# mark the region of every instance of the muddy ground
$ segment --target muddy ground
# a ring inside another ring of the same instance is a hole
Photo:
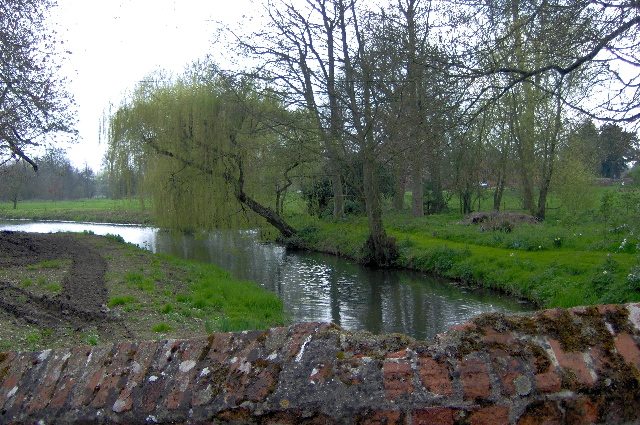
[[[96,235],[64,233],[44,234],[0,231],[0,351],[29,349],[34,350],[80,344],[92,344],[131,340],[193,337],[205,334],[204,325],[196,319],[185,320],[171,313],[167,307],[186,286],[185,274],[150,253],[134,246]],[[170,330],[152,331],[159,323],[165,323]]]

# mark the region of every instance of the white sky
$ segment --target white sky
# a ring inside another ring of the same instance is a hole
[[[251,15],[251,0],[108,0],[98,1],[76,0],[58,0],[59,6],[52,11],[52,19],[58,23],[59,39],[65,41],[64,49],[73,52],[64,63],[62,72],[70,81],[68,88],[78,104],[78,128],[81,138],[79,142],[67,149],[67,155],[76,167],[83,168],[85,163],[96,171],[100,168],[105,149],[104,143],[99,144],[100,120],[111,103],[117,106],[126,93],[132,90],[138,81],[158,68],[181,73],[186,65],[214,51],[214,32],[217,26],[215,21],[235,23],[243,19],[243,15]]]

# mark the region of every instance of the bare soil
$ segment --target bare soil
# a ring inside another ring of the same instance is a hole
[[[205,334],[204,324],[196,318],[187,318],[173,312],[177,296],[186,290],[189,281],[187,272],[176,267],[149,252],[113,239],[94,235],[65,233],[43,234],[0,231],[0,350],[36,350],[82,344],[93,344],[132,340],[171,338],[189,338]]]

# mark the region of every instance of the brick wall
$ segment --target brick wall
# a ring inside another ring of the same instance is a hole
[[[328,324],[304,324],[264,331],[216,334],[201,339],[130,343],[32,352],[0,353],[0,424],[114,423],[119,424],[423,424],[435,425],[486,424],[640,424],[640,304],[547,310],[532,317],[486,314],[437,337],[434,343],[417,342],[401,335],[372,336],[366,333],[348,332]]]

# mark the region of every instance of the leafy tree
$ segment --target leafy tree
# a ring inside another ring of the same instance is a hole
[[[290,141],[279,137],[278,122],[287,118],[287,113],[268,90],[258,87],[252,79],[232,77],[221,72],[212,63],[200,63],[175,82],[159,87],[141,83],[130,101],[122,106],[110,120],[109,153],[122,159],[117,162],[125,168],[132,163],[140,164],[144,177],[143,188],[152,195],[154,208],[160,225],[181,230],[193,230],[246,225],[256,225],[258,215],[279,230],[283,237],[288,238],[297,232],[268,203],[274,206],[273,185],[269,191],[269,180],[279,172],[285,176],[300,158],[292,162],[273,163],[272,159],[278,148]]]
[[[370,233],[367,249],[370,254],[366,261],[380,265],[388,264],[395,254],[393,243],[386,233],[382,220],[382,203],[377,172],[384,139],[380,127],[379,74],[375,71],[379,52],[373,42],[375,16],[352,1],[340,0],[313,0],[300,5],[289,1],[270,2],[265,11],[269,19],[269,26],[261,29],[255,34],[239,39],[239,46],[259,62],[269,78],[274,81],[288,104],[302,107],[316,123],[317,140],[323,141],[323,146],[317,148],[329,161],[334,197],[334,217],[339,217],[344,212],[344,193],[340,174],[340,163],[348,164],[351,154],[357,154],[362,169],[363,183],[344,181],[359,192],[365,203]]]
[[[639,147],[637,134],[623,130],[619,125],[612,123],[608,123],[601,126],[598,142],[600,153],[600,176],[607,178],[620,178],[621,174],[628,169],[629,162],[638,158]]]
[[[0,167],[0,196],[9,199],[13,204],[13,209],[16,209],[18,201],[23,198],[23,191],[29,182],[37,176],[32,169],[30,169],[26,161],[17,160]]]
[[[55,135],[61,133],[72,133],[73,117],[71,113],[72,102],[70,96],[64,89],[64,81],[56,75],[59,65],[56,61],[59,56],[55,34],[45,27],[48,9],[54,6],[55,2],[51,0],[0,0],[0,163],[11,158],[20,158],[37,170],[31,151],[41,143],[44,136]]]

